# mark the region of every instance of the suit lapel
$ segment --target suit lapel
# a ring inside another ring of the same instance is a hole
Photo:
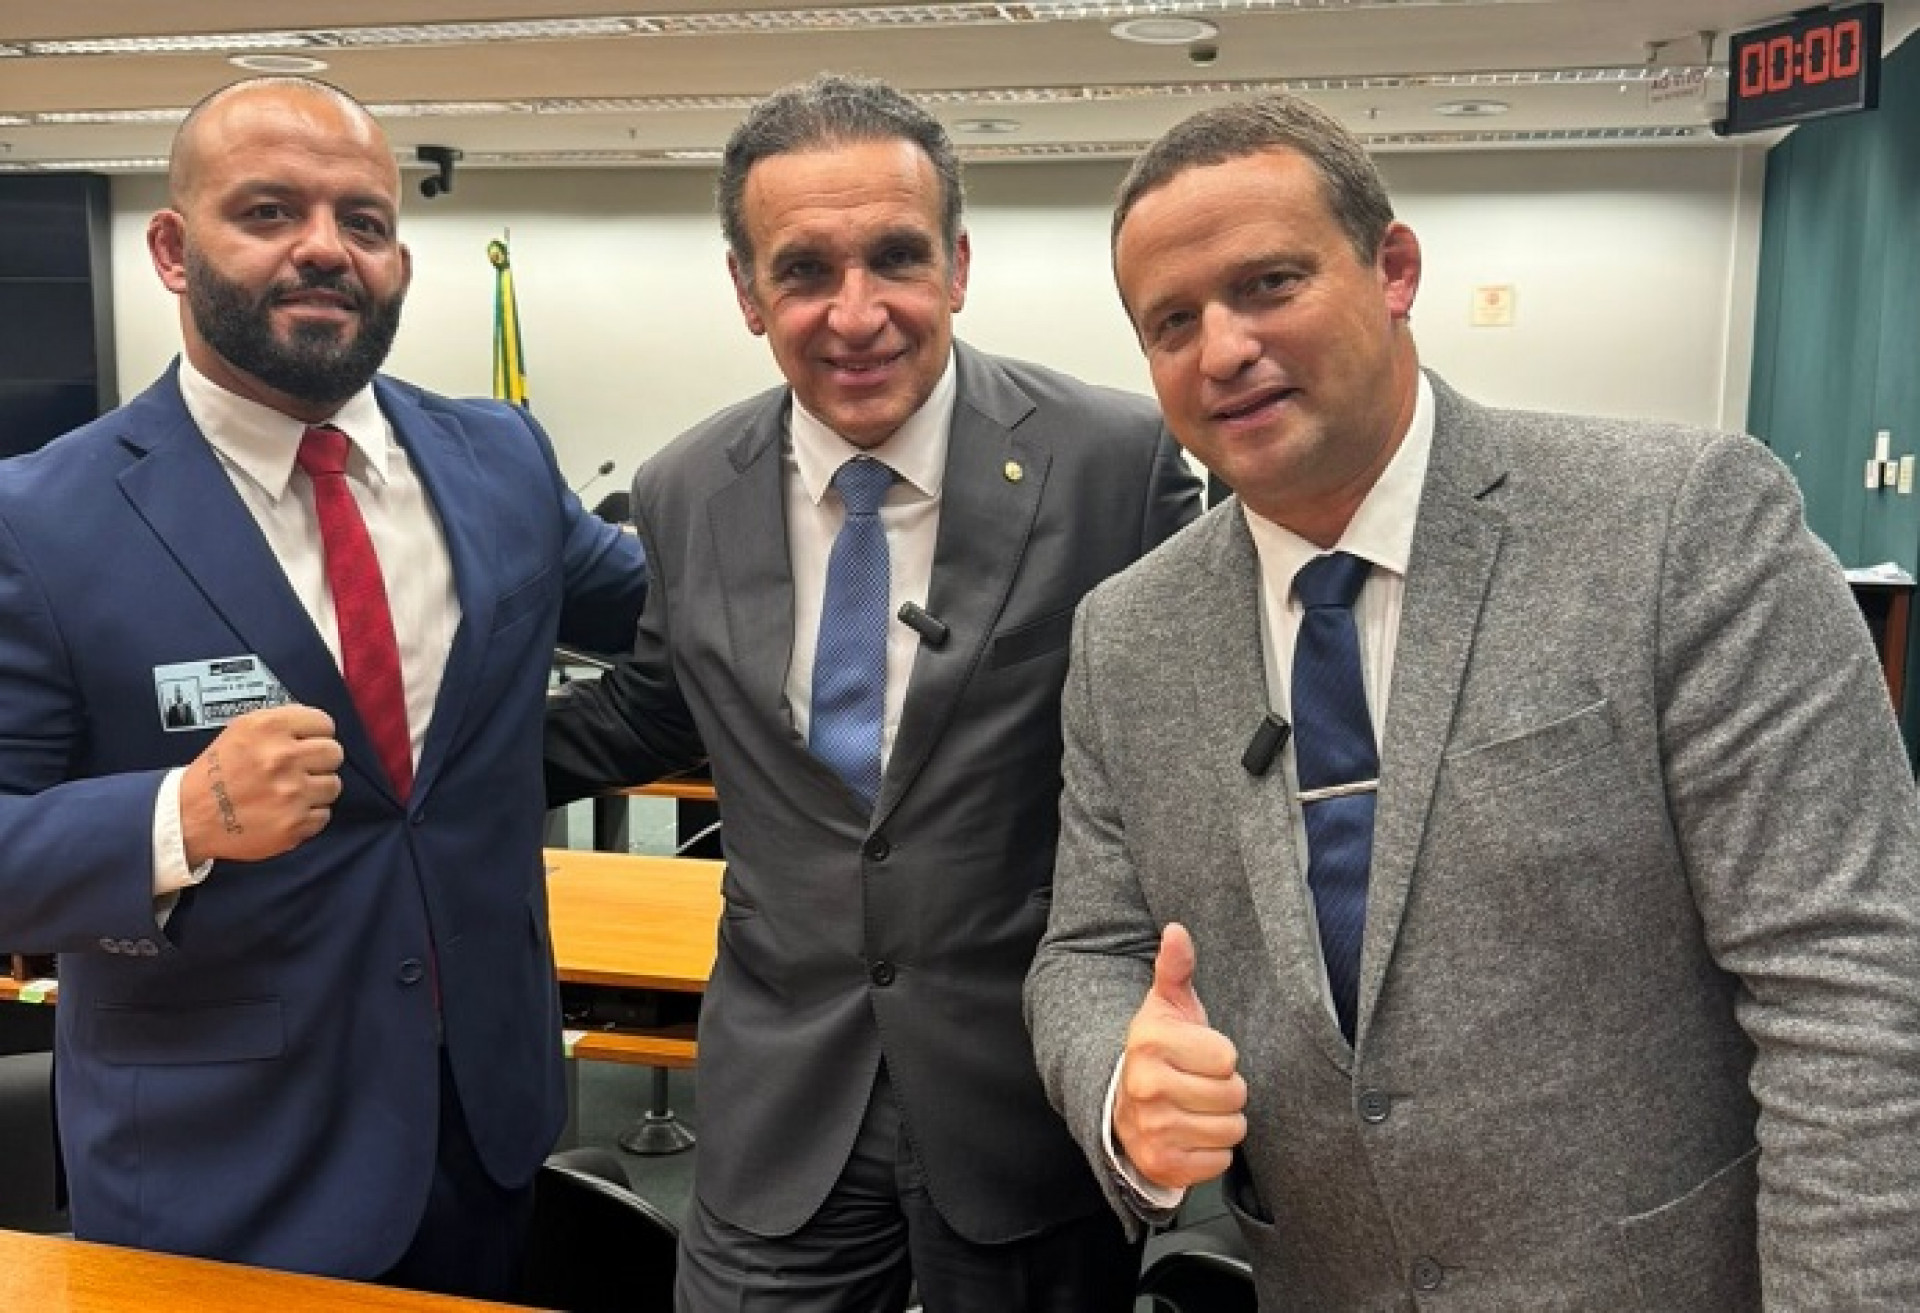
[[[375,383],[377,399],[437,514],[448,554],[461,616],[446,662],[422,751],[412,794],[424,797],[438,776],[459,730],[486,659],[486,637],[491,634],[500,570],[490,531],[493,518],[484,514],[484,490],[468,436],[444,417],[422,408],[410,391],[381,377]],[[369,766],[367,773],[387,789],[384,770]],[[362,743],[368,763],[375,761],[370,743]]]
[[[776,391],[726,453],[737,475],[712,495],[704,510],[718,568],[720,592],[734,674],[743,686],[749,705],[764,709],[772,724],[781,725],[802,749],[784,691],[794,643],[794,592],[786,522],[783,457],[788,392]]]
[[[1344,1069],[1352,1057],[1326,1004],[1315,908],[1300,873],[1305,863],[1295,847],[1292,818],[1296,806],[1279,760],[1255,776],[1241,762],[1254,731],[1271,706],[1265,674],[1258,559],[1238,500],[1217,512],[1210,528],[1217,538],[1210,571],[1212,586],[1199,590],[1191,625],[1196,644],[1191,654],[1192,704],[1197,710],[1201,750],[1214,765],[1215,788],[1235,822],[1237,850],[1260,930],[1278,975],[1275,983],[1290,1012],[1324,1021],[1310,1028],[1331,1063]]]
[[[325,709],[343,729],[359,730],[343,680],[327,648],[216,455],[192,421],[179,395],[176,375],[171,372],[125,409],[124,445],[141,455],[119,477],[121,492],[235,636],[232,651],[183,652],[183,659],[206,659],[250,653],[259,656],[297,702]],[[363,763],[376,760],[362,738]],[[383,772],[373,769],[369,778],[384,779]]]
[[[993,362],[956,343],[957,393],[949,436],[936,544],[926,608],[948,626],[949,640],[938,648],[922,644],[916,657],[875,812],[876,825],[910,786],[941,737],[972,674],[979,668],[1022,562],[1050,472],[1051,456],[1043,437],[1022,426],[1037,407]]]
[[[1455,709],[1458,704],[1478,620],[1488,592],[1504,533],[1504,521],[1481,500],[1503,481],[1508,464],[1477,417],[1478,409],[1432,378],[1436,407],[1433,448],[1413,541],[1382,752],[1380,797],[1376,814],[1365,942],[1359,985],[1359,1028],[1364,1031],[1391,961]]]

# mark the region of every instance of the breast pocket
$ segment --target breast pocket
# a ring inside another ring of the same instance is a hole
[[[510,628],[528,616],[537,613],[553,593],[553,579],[557,566],[549,566],[502,596],[495,610],[493,633],[498,634]]]
[[[992,643],[988,664],[989,669],[996,670],[1025,662],[1065,647],[1071,636],[1075,608],[1069,607],[1064,610],[996,636]]]
[[[1609,748],[1617,739],[1609,702],[1603,699],[1530,729],[1448,755],[1444,767],[1453,783],[1469,793],[1496,791],[1557,772]]]

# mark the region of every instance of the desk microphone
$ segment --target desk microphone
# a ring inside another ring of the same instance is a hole
[[[1290,723],[1270,711],[1263,718],[1253,735],[1241,759],[1242,766],[1253,777],[1263,776],[1270,768],[1290,736]]]
[[[600,479],[613,472],[615,468],[615,462],[609,458],[599,466],[596,471],[572,489],[576,496],[580,495],[585,489]]]
[[[941,648],[947,641],[950,631],[948,626],[912,601],[903,603],[896,617],[918,633],[926,645],[935,649]]]

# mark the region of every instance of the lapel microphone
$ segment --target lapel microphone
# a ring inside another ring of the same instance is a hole
[[[950,631],[948,626],[914,602],[908,601],[903,604],[897,614],[897,618],[918,633],[927,646],[936,649],[942,648],[948,639]]]
[[[1291,728],[1289,723],[1270,711],[1263,718],[1253,735],[1241,759],[1241,765],[1251,776],[1260,777],[1267,772],[1290,737]]]

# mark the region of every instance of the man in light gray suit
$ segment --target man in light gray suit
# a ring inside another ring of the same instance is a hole
[[[708,419],[643,466],[631,510],[651,554],[653,589],[632,660],[556,705],[548,725],[549,796],[555,801],[710,760],[724,817],[726,914],[699,1030],[700,1157],[679,1275],[681,1309],[880,1310],[904,1308],[911,1278],[928,1313],[1130,1310],[1137,1256],[1040,1086],[1021,1014],[1021,983],[1045,922],[1060,790],[1058,703],[1074,606],[1092,585],[1142,556],[1198,513],[1198,485],[1150,403],[954,343],[950,318],[964,303],[968,263],[957,158],[936,120],[879,83],[829,77],[777,94],[750,114],[728,145],[718,191],[738,298],[749,330],[767,337],[788,384]],[[841,554],[864,515],[841,477],[880,464],[892,477],[877,512],[886,547],[868,679],[846,649],[864,629],[834,599]],[[843,706],[871,694],[864,774],[851,766]]]
[[[1163,551],[1094,592],[1081,607],[1066,692],[1063,827],[1051,921],[1027,986],[1041,1075],[1126,1216],[1155,1220],[1190,1186],[1217,1176],[1249,1245],[1263,1307],[1274,1309],[1920,1309],[1920,833],[1911,778],[1874,653],[1832,555],[1808,534],[1790,476],[1755,440],[1669,426],[1486,410],[1419,369],[1408,323],[1422,261],[1358,142],[1304,102],[1279,99],[1201,112],[1148,149],[1122,187],[1113,234],[1117,280],[1175,435],[1240,494]],[[1292,586],[1332,553],[1357,557],[1362,581],[1347,622],[1368,770],[1325,784],[1317,773],[1337,711],[1322,654],[1329,618],[1303,615]],[[1318,808],[1363,819],[1355,871]],[[1347,896],[1363,913],[1349,937],[1335,912]]]

